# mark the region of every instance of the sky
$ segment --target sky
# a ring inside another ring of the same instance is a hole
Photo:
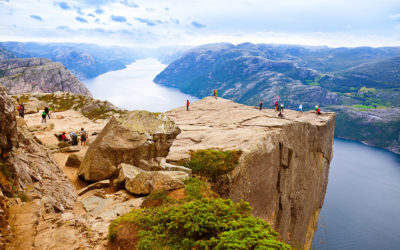
[[[400,46],[400,0],[239,0],[87,0],[56,1],[52,0],[0,0],[0,41],[26,41],[92,43],[102,45],[111,45],[157,47],[175,45],[187,45],[191,46],[209,43],[228,42],[236,44],[245,42],[314,45],[327,45],[333,47],[378,46]]]

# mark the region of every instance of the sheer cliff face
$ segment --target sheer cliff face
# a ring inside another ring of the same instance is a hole
[[[251,203],[254,215],[264,219],[271,223],[275,229],[279,231],[283,240],[297,248],[310,248],[317,223],[318,215],[324,200],[328,179],[329,166],[332,156],[335,117],[335,113],[326,113],[318,116],[311,112],[300,113],[296,111],[284,110],[284,118],[278,118],[275,110],[265,110],[261,111],[253,107],[246,106],[223,99],[216,100],[210,97],[192,104],[189,112],[181,108],[166,113],[179,125],[182,131],[173,144],[167,159],[171,162],[189,158],[188,151],[208,148],[233,149],[239,149],[243,151],[239,164],[233,171],[217,179],[214,185],[215,190],[225,197],[229,197],[236,201],[243,199]]]
[[[0,61],[0,82],[7,90],[9,94],[19,94],[31,92],[41,92],[46,93],[60,91],[69,92],[82,95],[91,96],[91,94],[87,88],[69,71],[61,64],[52,62],[50,59],[36,58],[19,58],[17,59],[13,59]]]

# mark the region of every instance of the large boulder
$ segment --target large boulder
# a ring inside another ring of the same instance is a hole
[[[180,132],[180,128],[164,114],[147,112],[148,111],[132,111],[118,117],[113,117],[107,124],[90,147],[85,156],[79,169],[79,175],[88,181],[96,181],[103,180],[117,174],[117,166],[121,163],[125,163],[133,165],[145,170],[159,170],[163,169],[162,159],[166,157],[173,141]]]
[[[80,165],[82,160],[82,156],[81,156],[77,154],[70,154],[68,157],[66,162],[65,165],[69,167],[73,167],[78,168]]]
[[[130,192],[137,195],[145,195],[150,193],[153,191],[168,191],[177,189],[181,188],[185,186],[183,181],[188,178],[189,178],[189,174],[181,171],[147,171],[143,170],[131,165],[126,164],[122,164],[119,166],[120,172],[118,179],[116,180],[117,184],[124,184],[125,188]]]

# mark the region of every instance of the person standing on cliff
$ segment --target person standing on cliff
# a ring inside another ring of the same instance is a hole
[[[24,111],[25,107],[24,109],[24,105],[25,104],[21,103],[18,109],[20,117],[24,118]]]
[[[302,111],[303,105],[301,103],[299,106],[299,112],[302,113]]]
[[[218,96],[218,90],[215,90],[215,97],[217,100]]]
[[[276,101],[275,104],[275,111],[278,111],[279,105],[278,101]]]
[[[284,104],[281,104],[280,109],[281,112],[283,112],[284,108]]]
[[[81,128],[81,132],[79,132],[79,133],[81,137],[81,147],[83,143],[83,147],[84,146],[86,145],[86,141],[88,136],[87,132],[83,129],[85,128]]]
[[[42,123],[46,123],[46,118],[47,114],[44,110],[42,113]]]
[[[48,109],[47,105],[44,109],[44,111],[47,115],[50,120],[50,118],[49,107]]]
[[[190,103],[188,99],[186,103],[187,111],[189,111],[189,107]]]
[[[262,109],[263,103],[261,99],[259,105],[260,108],[260,112]]]

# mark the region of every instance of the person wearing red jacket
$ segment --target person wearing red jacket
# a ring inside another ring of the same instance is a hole
[[[189,107],[190,103],[188,99],[187,101],[186,106],[187,107],[187,111],[189,111]]]

